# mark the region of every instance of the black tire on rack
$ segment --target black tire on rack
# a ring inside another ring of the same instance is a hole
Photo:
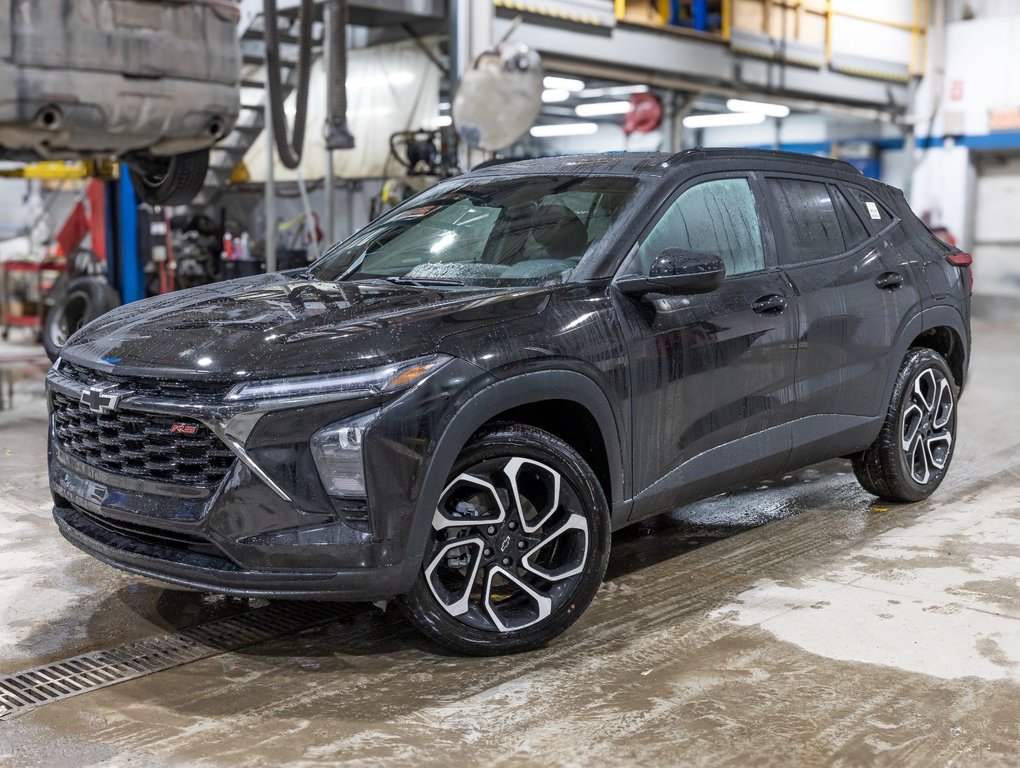
[[[42,342],[48,357],[53,361],[59,356],[64,345],[69,337],[80,328],[119,305],[120,301],[116,291],[102,278],[94,277],[79,277],[70,281],[60,295],[55,297],[53,306],[46,315],[42,328]]]

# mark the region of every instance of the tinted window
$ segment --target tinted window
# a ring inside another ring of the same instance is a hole
[[[680,248],[719,255],[725,264],[727,275],[744,273],[765,268],[764,251],[754,197],[746,178],[709,180],[683,192],[656,224],[640,247],[639,254],[642,273],[647,275],[651,264],[664,248]]]
[[[869,193],[857,187],[850,187],[851,195],[851,204],[865,223],[871,233],[875,233],[886,227],[891,221],[891,216],[888,210]]]
[[[843,229],[844,238],[849,248],[854,248],[869,238],[869,233],[843,193],[837,187],[831,187],[832,195],[839,213]]]
[[[768,181],[778,207],[779,226],[785,235],[786,246],[780,249],[780,261],[787,264],[800,263],[835,255],[847,250],[835,208],[825,183],[792,179],[779,179],[773,178]]]

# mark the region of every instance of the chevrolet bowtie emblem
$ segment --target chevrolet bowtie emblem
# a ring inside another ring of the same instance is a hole
[[[124,393],[115,393],[108,391],[108,387],[90,387],[82,391],[80,398],[80,402],[90,411],[97,414],[107,414],[113,412],[117,406]]]

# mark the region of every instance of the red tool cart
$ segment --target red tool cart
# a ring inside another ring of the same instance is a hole
[[[11,260],[0,263],[0,337],[7,339],[11,328],[22,327],[41,329],[44,312],[44,298],[65,267],[63,258],[55,260],[51,259],[41,261]]]

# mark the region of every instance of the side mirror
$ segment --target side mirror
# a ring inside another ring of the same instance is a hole
[[[643,295],[649,293],[688,295],[712,292],[722,285],[726,272],[724,263],[719,255],[676,248],[665,248],[652,263],[648,277],[632,277],[624,278],[617,282],[618,288],[625,293],[632,295]]]

